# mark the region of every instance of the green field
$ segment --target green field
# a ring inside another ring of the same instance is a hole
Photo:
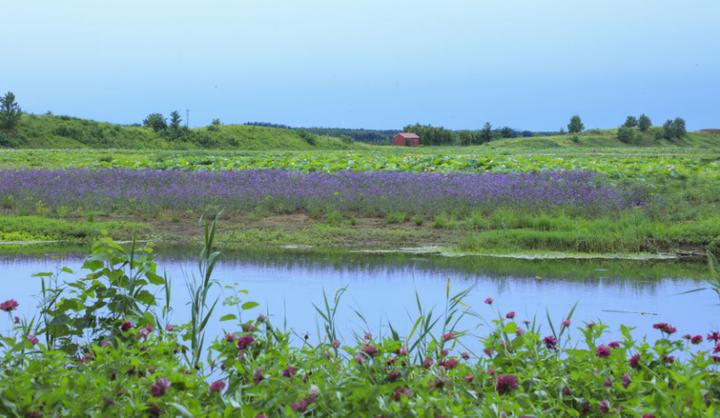
[[[390,248],[439,246],[454,251],[484,253],[549,252],[612,254],[674,252],[702,253],[707,246],[716,252],[720,246],[720,134],[694,131],[675,141],[645,137],[645,145],[628,145],[618,140],[616,130],[591,130],[575,136],[566,135],[500,139],[474,146],[429,146],[412,148],[370,145],[329,137],[313,136],[291,129],[233,125],[188,130],[180,141],[148,128],[116,125],[66,117],[26,115],[8,144],[17,148],[0,149],[0,170],[92,168],[152,169],[163,170],[247,170],[272,169],[308,172],[369,171],[499,173],[569,170],[599,172],[620,187],[643,188],[652,198],[653,204],[644,209],[589,218],[563,213],[530,213],[510,208],[492,211],[451,211],[429,214],[403,208],[381,214],[336,212],[330,208],[292,213],[259,207],[250,213],[225,213],[233,221],[224,223],[220,241],[227,248],[306,246],[316,248],[383,249]],[[105,229],[122,239],[134,237],[176,242],[191,240],[190,232],[200,213],[168,209],[158,213],[117,209],[45,207],[49,202],[34,202],[21,208],[7,196],[0,196],[4,200],[0,225],[0,237],[5,243],[55,240],[88,241]]]

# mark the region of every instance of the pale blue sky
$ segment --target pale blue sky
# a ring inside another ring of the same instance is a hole
[[[580,114],[588,127],[617,127],[627,114],[647,113],[656,122],[679,115],[686,118],[689,128],[720,127],[720,1],[716,0],[413,0],[238,0],[234,1],[70,0],[0,0],[0,91],[13,90],[26,110],[37,113],[48,111],[122,123],[140,122],[147,113],[191,109],[191,126],[205,125],[216,116],[224,122],[266,121],[301,126],[396,128],[415,121],[455,128],[480,128],[485,121],[522,129],[559,129],[574,112]]]

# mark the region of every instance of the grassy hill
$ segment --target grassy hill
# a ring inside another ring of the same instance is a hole
[[[590,130],[577,135],[568,134],[497,139],[483,145],[483,147],[494,149],[516,148],[533,149],[564,148],[622,148],[665,147],[685,147],[716,148],[720,147],[720,132],[710,131],[703,131],[689,132],[684,138],[669,140],[658,137],[659,128],[654,128],[647,133],[640,135],[631,143],[623,142],[618,139],[617,129],[595,130]]]
[[[336,132],[330,128],[323,131],[267,126],[243,125],[222,125],[210,128],[206,127],[184,130],[180,138],[174,138],[166,132],[157,132],[149,128],[114,124],[66,116],[24,114],[15,135],[0,132],[0,148],[35,148],[54,149],[81,148],[110,149],[172,149],[176,150],[215,149],[244,150],[303,150],[324,149],[333,150],[374,148],[373,145],[353,141],[346,136],[342,138],[319,134],[323,132]],[[578,135],[547,135],[498,139],[470,148],[539,150],[544,149],[591,149],[659,147],[720,148],[720,130],[707,130],[691,132],[681,139],[668,140],[661,137],[661,129],[656,127],[644,133],[638,132],[631,142],[619,141],[617,129],[589,130]]]
[[[216,130],[205,128],[193,128],[185,131],[180,138],[173,138],[169,135],[153,131],[152,129],[138,126],[126,126],[65,116],[41,115],[31,115],[27,114],[22,117],[16,133],[12,135],[0,133],[0,147],[17,148],[113,148],[136,149],[193,149],[208,148],[254,150],[271,150],[352,149],[361,148],[365,145],[334,137],[317,135],[310,133],[285,129],[253,126],[233,125],[218,126]]]

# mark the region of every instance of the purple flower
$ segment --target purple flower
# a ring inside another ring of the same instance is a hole
[[[341,346],[341,342],[339,340],[335,339],[334,339],[331,344],[333,348],[337,349],[338,348]]]
[[[562,322],[562,326],[565,328],[569,327],[571,323],[572,322],[568,319],[564,319]]]
[[[294,377],[297,371],[293,366],[290,366],[284,370],[283,371],[282,373],[283,377],[289,378]]]
[[[599,408],[602,413],[608,413],[610,409],[610,404],[608,400],[602,400],[599,405]]]
[[[39,339],[35,336],[33,335],[29,335],[26,337],[28,342],[30,342],[31,345],[36,345],[39,343]]]
[[[553,350],[557,349],[557,343],[558,343],[557,339],[553,336],[546,336],[543,341],[544,341],[545,345],[548,349]]]
[[[634,355],[630,357],[629,362],[630,367],[634,369],[636,369],[639,367],[639,363],[641,359],[641,358],[640,354],[634,354]]]
[[[490,297],[488,297],[484,299],[484,303],[490,305],[494,302],[494,299]]]
[[[263,369],[259,368],[257,368],[254,373],[253,376],[253,383],[257,385],[263,381],[264,377]],[[284,372],[282,376],[289,377],[291,376],[286,376]]]
[[[139,335],[142,338],[146,338],[154,329],[150,324],[148,324],[140,330]]]
[[[620,347],[620,343],[616,341],[612,341],[614,342],[610,342],[608,345],[610,348],[615,349]]]
[[[220,392],[221,391],[225,388],[226,384],[223,380],[217,380],[211,384],[209,390],[212,393]]]
[[[433,363],[433,359],[429,357],[427,357],[423,360],[422,365],[422,367],[426,369],[430,368],[431,367]]]
[[[439,363],[441,367],[445,369],[446,370],[450,370],[454,368],[458,365],[458,360],[456,359],[451,358],[442,361]]]
[[[11,312],[16,309],[17,309],[19,305],[17,301],[13,299],[10,299],[0,303],[0,310],[4,311],[5,312]]]
[[[611,353],[611,351],[609,347],[603,344],[602,344],[597,347],[596,351],[596,355],[599,357],[603,358],[608,357]]]
[[[622,382],[624,388],[628,388],[631,382],[631,378],[629,374],[628,373],[624,373],[623,375]]]
[[[448,341],[454,339],[455,337],[456,336],[454,332],[448,332],[444,334],[443,335],[442,337],[443,341]]]
[[[292,410],[296,412],[305,412],[310,403],[305,399],[301,399],[300,401],[294,402],[291,405]]]
[[[515,315],[515,313],[514,311],[510,311],[506,313],[506,318],[509,319],[514,319]]]
[[[127,331],[133,328],[133,326],[132,322],[126,320],[121,324],[120,329],[123,331]]]
[[[519,386],[517,377],[513,375],[499,375],[496,379],[496,389],[497,393],[501,394],[507,394],[517,390]]]
[[[371,357],[373,357],[379,354],[379,352],[378,348],[371,344],[365,344],[362,348],[362,352]]]
[[[653,326],[654,329],[657,329],[664,333],[669,335],[674,333],[678,330],[675,327],[667,323],[661,322],[659,323],[655,323]]]
[[[392,371],[388,374],[387,379],[388,381],[392,382],[396,380],[401,376],[401,372],[396,370],[394,371]]]
[[[158,378],[151,386],[150,391],[153,397],[157,397],[161,396],[170,388],[171,384],[168,379],[163,377],[164,378]]]
[[[238,349],[243,350],[248,347],[254,343],[254,338],[250,335],[244,335],[239,338],[238,337],[237,343]]]
[[[394,401],[400,401],[403,396],[409,398],[413,397],[413,393],[408,387],[404,386],[395,389],[393,396]]]

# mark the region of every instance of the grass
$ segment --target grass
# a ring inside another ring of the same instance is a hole
[[[148,235],[149,231],[147,227],[140,223],[129,221],[106,221],[92,222],[75,219],[60,219],[36,216],[2,215],[0,219],[0,241],[35,241],[64,240],[76,242],[87,242],[101,235],[104,231],[120,239],[130,239],[135,236]]]
[[[258,150],[277,149],[290,150],[339,149],[362,148],[363,144],[348,143],[339,138],[313,135],[310,141],[299,132],[286,129],[238,125],[224,125],[215,130],[204,128],[191,128],[182,139],[173,139],[145,127],[120,125],[64,116],[40,115],[24,115],[15,135],[3,135],[0,139],[0,145],[13,148],[48,148],[63,149],[70,148],[127,149],[199,149],[208,148]],[[106,155],[104,159],[112,161],[112,155]]]

